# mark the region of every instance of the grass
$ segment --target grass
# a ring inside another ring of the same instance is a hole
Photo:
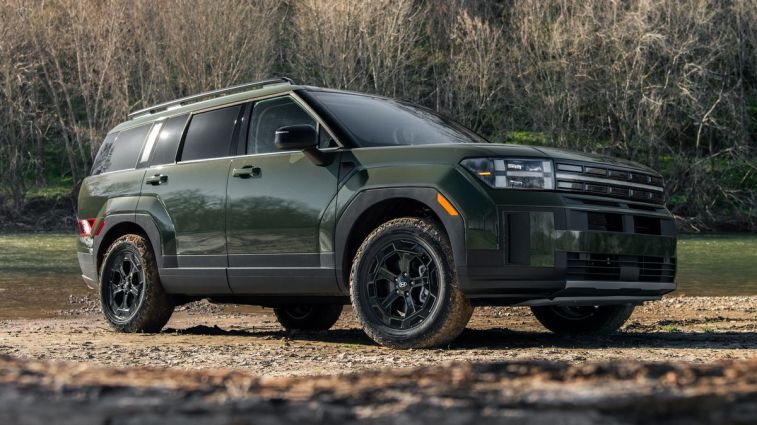
[[[667,324],[669,325],[664,325],[659,328],[663,331],[670,333],[678,333],[682,332],[680,329],[671,324]]]
[[[26,195],[28,197],[60,198],[60,197],[67,196],[71,193],[72,184],[72,180],[70,176],[63,177],[49,177],[47,186],[39,187],[33,186],[28,189]]]
[[[78,265],[75,246],[76,236],[72,234],[9,234],[0,236],[0,279],[10,274],[33,275],[43,273],[78,273]]]

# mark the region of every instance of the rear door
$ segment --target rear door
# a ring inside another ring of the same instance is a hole
[[[145,175],[140,209],[149,213],[171,237],[164,245],[164,263],[160,273],[164,287],[171,293],[213,295],[230,293],[226,275],[227,260],[225,219],[226,187],[232,151],[235,147],[239,124],[243,115],[244,105],[237,105],[171,118],[163,122],[161,130],[149,159],[149,167]]]
[[[276,295],[339,295],[335,278],[332,241],[339,161],[336,149],[329,146],[330,138],[304,106],[289,95],[255,102],[252,106],[247,132],[247,143],[240,146],[242,155],[232,161],[228,186],[227,237],[229,260],[229,284],[235,294]],[[275,131],[280,127],[307,123],[320,131],[324,150],[333,159],[329,165],[317,166],[300,151],[278,151],[274,143]],[[242,175],[234,170],[250,170],[249,174],[243,171]]]

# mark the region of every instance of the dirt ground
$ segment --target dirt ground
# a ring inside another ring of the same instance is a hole
[[[111,331],[101,317],[95,303],[86,298],[71,299],[71,309],[60,312],[56,318],[0,321],[0,354],[18,359],[64,361],[98,366],[121,367],[149,366],[188,369],[222,368],[239,370],[262,376],[328,375],[391,368],[431,367],[448,362],[559,361],[574,365],[597,361],[634,360],[647,362],[684,361],[702,364],[720,360],[757,358],[757,297],[673,297],[638,307],[620,334],[607,337],[579,339],[555,336],[542,328],[533,318],[527,308],[477,308],[467,330],[450,346],[442,349],[398,351],[377,346],[361,331],[351,311],[347,310],[332,331],[319,333],[289,333],[280,328],[271,311],[231,306],[221,307],[202,302],[180,307],[161,334],[118,334]]]
[[[562,362],[453,363],[410,369],[394,369],[347,375],[263,378],[247,372],[215,369],[185,371],[177,369],[95,367],[78,364],[15,360],[0,356],[0,424],[42,425],[137,424],[141,425],[244,424],[420,424],[451,425],[475,424],[566,425],[663,424],[667,425],[752,424],[757,416],[757,360],[721,361],[706,365],[678,362],[651,364],[627,360],[573,365]]]

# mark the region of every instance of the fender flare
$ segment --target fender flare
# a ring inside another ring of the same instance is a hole
[[[161,234],[152,217],[148,214],[134,213],[119,213],[104,216],[105,224],[101,232],[102,236],[95,238],[93,249],[95,265],[97,269],[97,273],[99,273],[99,257],[101,253],[101,249],[107,249],[107,247],[102,247],[101,245],[111,231],[117,226],[124,223],[135,225],[143,230],[150,242],[159,267],[163,267],[163,255]]]
[[[454,200],[448,197],[441,191],[434,187],[391,187],[365,189],[357,193],[345,208],[343,213],[338,218],[335,231],[335,265],[337,271],[343,271],[345,267],[350,267],[345,262],[344,258],[348,240],[362,214],[378,203],[395,198],[409,198],[422,203],[435,213],[440,219],[449,238],[452,247],[454,262],[453,268],[467,265],[467,259],[465,247],[465,224],[462,214],[451,217],[437,201],[437,195],[440,193],[448,199],[459,212],[460,210],[455,204]],[[348,293],[349,289],[348,282],[344,281],[343,273],[337,272],[337,279],[340,287]]]

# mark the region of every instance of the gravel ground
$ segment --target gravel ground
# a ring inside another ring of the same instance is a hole
[[[74,297],[70,300],[72,308],[61,312],[56,318],[0,321],[0,354],[18,359],[64,361],[98,366],[121,367],[149,366],[188,369],[226,368],[240,370],[262,376],[282,376],[340,374],[362,371],[431,366],[450,361],[485,363],[544,360],[565,362],[571,365],[615,360],[664,361],[678,360],[703,364],[719,360],[757,358],[757,297],[673,297],[639,307],[620,333],[609,337],[580,339],[554,336],[541,328],[526,308],[478,308],[465,332],[450,346],[442,349],[397,351],[374,345],[360,329],[351,311],[346,310],[333,330],[320,333],[288,333],[278,325],[271,311],[246,307],[218,306],[200,302],[180,307],[161,334],[118,334],[111,331],[100,316],[96,304],[89,298]]]
[[[572,365],[562,362],[506,362],[483,364],[446,363],[422,368],[390,370],[331,376],[262,378],[248,372],[213,369],[189,371],[147,368],[106,368],[46,362],[20,361],[0,356],[0,424],[55,425],[119,424],[159,425],[224,424],[394,424],[433,423],[437,425],[492,424],[572,425],[655,424],[675,425],[720,424],[753,424],[757,413],[757,360],[721,361],[706,366],[677,362],[659,363],[620,361]]]

